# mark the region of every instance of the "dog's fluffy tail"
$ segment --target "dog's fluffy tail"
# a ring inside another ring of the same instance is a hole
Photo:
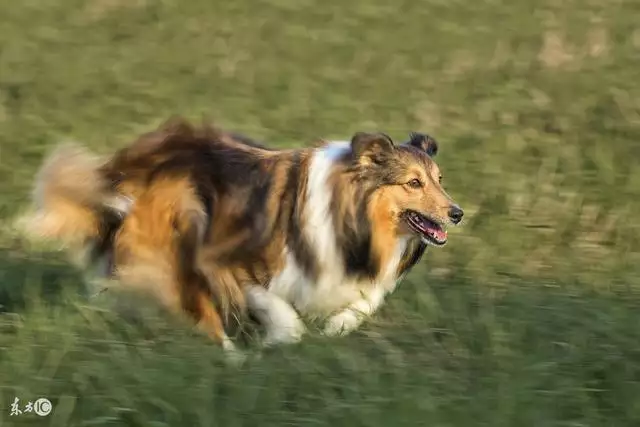
[[[84,255],[89,246],[100,240],[105,232],[105,222],[124,216],[129,208],[128,199],[115,194],[101,171],[103,161],[87,150],[75,144],[66,144],[58,147],[46,158],[36,177],[32,195],[33,210],[20,218],[17,223],[18,227],[30,237],[57,242],[76,255]]]

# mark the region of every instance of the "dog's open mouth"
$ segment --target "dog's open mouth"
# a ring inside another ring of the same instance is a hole
[[[404,211],[404,218],[410,228],[428,242],[437,246],[444,245],[447,240],[447,231],[438,223],[417,212],[410,210]]]

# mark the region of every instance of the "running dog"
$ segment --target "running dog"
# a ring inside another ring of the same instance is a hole
[[[168,309],[189,315],[202,330],[228,350],[236,348],[225,332],[232,319],[242,319],[249,313],[266,327],[265,345],[298,341],[306,330],[300,316],[324,319],[326,335],[346,334],[358,328],[362,321],[374,313],[410,269],[421,259],[428,245],[441,246],[447,242],[446,226],[460,223],[464,213],[441,186],[441,171],[433,159],[439,149],[435,139],[415,132],[406,143],[396,144],[386,134],[357,132],[349,141],[321,141],[310,148],[279,150],[268,148],[244,136],[228,133],[209,125],[195,126],[182,119],[173,119],[104,160],[77,146],[61,147],[49,156],[39,172],[33,194],[34,209],[25,222],[31,235],[63,242],[72,253],[83,254],[83,266],[99,265],[103,276],[114,277],[121,286],[152,293]]]

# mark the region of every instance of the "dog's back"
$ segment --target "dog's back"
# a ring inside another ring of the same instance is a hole
[[[21,223],[31,235],[60,242],[73,254],[92,254],[81,258],[84,266],[100,257],[109,259],[115,270],[101,272],[106,275],[113,273],[123,288],[153,293],[170,311],[189,314],[204,332],[227,348],[234,348],[224,329],[230,320],[244,315],[244,298],[232,271],[222,268],[201,268],[202,246],[211,221],[211,213],[218,195],[228,186],[250,180],[246,175],[233,173],[234,169],[254,170],[260,152],[269,152],[248,138],[220,132],[211,127],[194,128],[185,122],[173,119],[155,131],[144,135],[106,160],[100,159],[79,146],[61,146],[47,158],[37,176],[33,195],[34,211],[22,218]]]

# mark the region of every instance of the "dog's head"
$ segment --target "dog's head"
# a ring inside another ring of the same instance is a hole
[[[397,235],[420,237],[424,241],[435,246],[445,245],[447,239],[446,226],[459,224],[463,216],[463,211],[442,188],[442,173],[433,158],[438,153],[438,143],[428,135],[413,132],[408,141],[397,145],[386,134],[358,132],[351,138],[352,160],[357,171],[356,178],[370,184],[371,191],[369,197],[369,218],[374,221],[390,223]]]

